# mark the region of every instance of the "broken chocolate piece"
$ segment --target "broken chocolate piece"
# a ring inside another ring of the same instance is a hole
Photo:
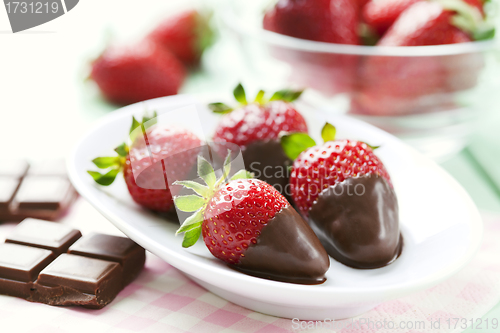
[[[127,238],[98,234],[82,237],[80,231],[52,222],[29,219],[20,224],[4,244],[0,244],[0,294],[15,296],[31,301],[63,306],[76,305],[88,308],[101,308],[113,300],[120,291],[135,278],[142,269],[145,261],[145,250]],[[71,245],[72,253],[64,253]]]
[[[62,254],[41,272],[37,281],[34,286],[32,301],[42,302],[51,305],[80,305],[90,308],[100,308],[112,301],[123,287],[122,280],[122,268],[118,263],[112,262],[69,254]]]

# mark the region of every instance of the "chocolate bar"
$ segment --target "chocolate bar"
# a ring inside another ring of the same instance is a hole
[[[122,289],[137,277],[145,264],[145,250],[134,242],[127,238],[101,234],[92,234],[82,237],[80,231],[58,223],[26,218],[0,246],[0,294],[20,297],[29,301],[62,306],[78,305],[87,308],[99,309],[111,302]]]
[[[49,220],[55,220],[62,216],[67,210],[76,197],[76,192],[69,181],[66,174],[64,161],[47,161],[35,164],[31,168],[26,161],[19,160],[17,161],[0,161],[0,221],[10,221],[12,222],[21,221],[25,218],[30,217]]]

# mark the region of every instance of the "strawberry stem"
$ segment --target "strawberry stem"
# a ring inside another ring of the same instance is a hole
[[[217,190],[227,181],[235,179],[252,178],[254,175],[244,170],[238,171],[232,178],[228,180],[231,167],[231,151],[228,150],[228,154],[224,162],[222,176],[217,180],[213,167],[203,156],[198,156],[198,174],[206,184],[206,186],[193,181],[177,181],[172,184],[177,185],[181,185],[194,191],[197,195],[193,194],[182,196],[178,196],[174,197],[174,203],[177,209],[186,212],[195,212],[185,220],[175,234],[185,233],[182,246],[186,248],[195,244],[200,237],[204,211],[209,201]]]

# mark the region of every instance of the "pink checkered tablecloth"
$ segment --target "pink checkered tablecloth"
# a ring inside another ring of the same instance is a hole
[[[335,322],[335,328],[312,328],[311,323],[299,323],[254,312],[226,301],[192,282],[179,271],[149,252],[145,269],[137,279],[117,296],[113,302],[101,310],[91,310],[48,306],[0,295],[0,332],[34,332],[38,333],[79,332],[191,332],[195,333],[210,332],[278,333],[283,332],[339,332],[343,333],[360,332],[396,332],[421,333],[434,332],[462,332],[461,323],[455,326],[455,318],[480,318],[500,301],[500,228],[500,216],[485,215],[485,237],[479,253],[467,267],[451,279],[431,289],[406,297],[385,303],[371,311],[351,320]],[[120,234],[81,199],[76,210],[86,214],[73,213],[63,221],[80,229],[85,233],[92,230]],[[0,225],[0,241],[8,234],[15,225]],[[432,329],[430,325],[440,320],[440,329]],[[402,322],[414,329],[400,328]],[[447,319],[451,319],[452,326],[447,324]],[[385,328],[380,326],[385,322]]]

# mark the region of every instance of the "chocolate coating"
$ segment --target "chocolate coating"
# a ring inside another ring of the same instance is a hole
[[[399,214],[397,198],[393,189],[384,178],[373,175],[369,175],[356,178],[351,178],[325,190],[321,193],[309,212],[309,223],[330,256],[348,266],[365,269],[382,267],[391,263],[400,255],[402,248],[402,239],[399,228]]]
[[[262,230],[256,244],[249,247],[240,261],[234,268],[250,275],[285,282],[305,284],[320,284],[326,280],[325,276],[330,264],[327,253],[316,236],[307,223],[292,207],[288,206],[275,215]]]
[[[288,167],[292,165],[292,162],[284,152],[279,140],[271,139],[272,140],[256,141],[251,143],[242,149],[242,154],[244,161],[246,170],[255,173],[257,178],[266,182],[273,186],[290,201],[290,196],[286,193],[290,191],[286,190],[289,185],[289,178]]]

